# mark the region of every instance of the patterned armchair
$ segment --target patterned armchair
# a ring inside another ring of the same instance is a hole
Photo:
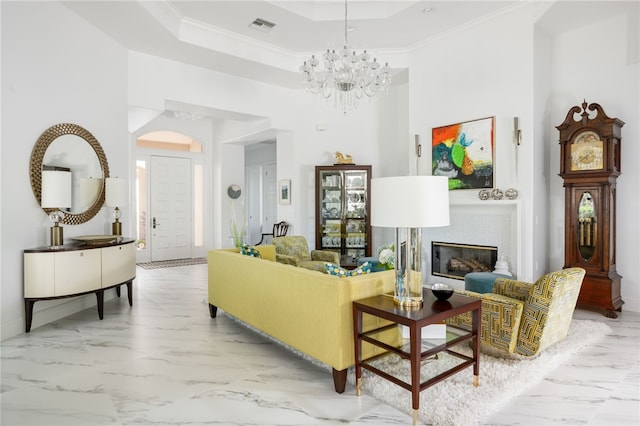
[[[580,268],[570,268],[545,275],[532,284],[507,278],[497,278],[492,293],[481,294],[464,290],[457,292],[482,299],[481,344],[483,351],[496,354],[513,354],[528,357],[537,355],[546,348],[566,337],[572,318],[585,271]],[[451,318],[447,323],[467,329],[471,328],[471,316],[467,314]]]
[[[340,263],[340,257],[337,252],[326,250],[312,250],[310,253],[305,236],[284,236],[273,238],[273,242],[276,250],[276,261],[325,273],[324,262],[328,262],[338,264]]]

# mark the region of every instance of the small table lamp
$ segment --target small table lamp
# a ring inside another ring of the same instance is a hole
[[[122,225],[120,221],[121,213],[119,206],[124,206],[128,204],[128,187],[126,179],[117,178],[106,178],[105,187],[105,204],[109,207],[114,208],[113,216],[115,221],[112,224],[112,234],[120,236],[122,235]]]
[[[49,213],[49,217],[54,225],[50,229],[50,239],[52,247],[57,247],[63,245],[63,229],[58,223],[64,219],[64,213],[59,209],[72,207],[72,174],[70,171],[50,170],[42,170],[42,176],[41,199],[41,207],[55,209]]]
[[[394,302],[404,308],[418,308],[422,306],[422,292],[421,261],[422,251],[421,228],[449,226],[449,201],[448,178],[439,176],[405,176],[401,177],[376,178],[371,180],[371,226],[395,228],[395,262],[396,282],[394,294]],[[407,232],[402,232],[405,227]]]

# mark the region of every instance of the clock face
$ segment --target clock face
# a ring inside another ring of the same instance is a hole
[[[576,137],[571,145],[571,171],[596,170],[603,169],[603,146],[604,146],[603,142],[595,132],[591,131],[586,131],[581,133]]]

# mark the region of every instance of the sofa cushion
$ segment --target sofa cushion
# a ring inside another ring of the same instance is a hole
[[[326,272],[324,265],[324,262],[318,261],[308,260],[310,261],[300,261],[294,266],[307,269],[325,274]]]
[[[325,262],[324,265],[325,270],[328,274],[341,277],[342,278],[367,274],[371,272],[371,263],[366,262],[356,268],[357,269],[349,270],[345,269],[338,265],[333,263]]]
[[[248,256],[260,258],[262,257],[259,251],[255,248],[247,244],[243,244],[240,249],[240,253]]]

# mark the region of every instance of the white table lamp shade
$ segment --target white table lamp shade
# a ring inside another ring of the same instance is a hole
[[[448,178],[441,176],[404,176],[396,177],[375,178],[371,180],[371,225],[379,227],[408,228],[438,227],[449,225],[449,199]]]
[[[81,208],[87,208],[93,204],[100,193],[101,187],[102,179],[98,178],[84,177],[80,178],[78,191],[77,196],[78,198],[76,204]]]
[[[72,173],[67,171],[43,170],[42,173],[41,200],[41,208],[67,208],[72,206]]]
[[[105,187],[105,204],[109,207],[120,207],[124,206],[128,204],[128,187],[126,179],[116,178],[106,178]]]

